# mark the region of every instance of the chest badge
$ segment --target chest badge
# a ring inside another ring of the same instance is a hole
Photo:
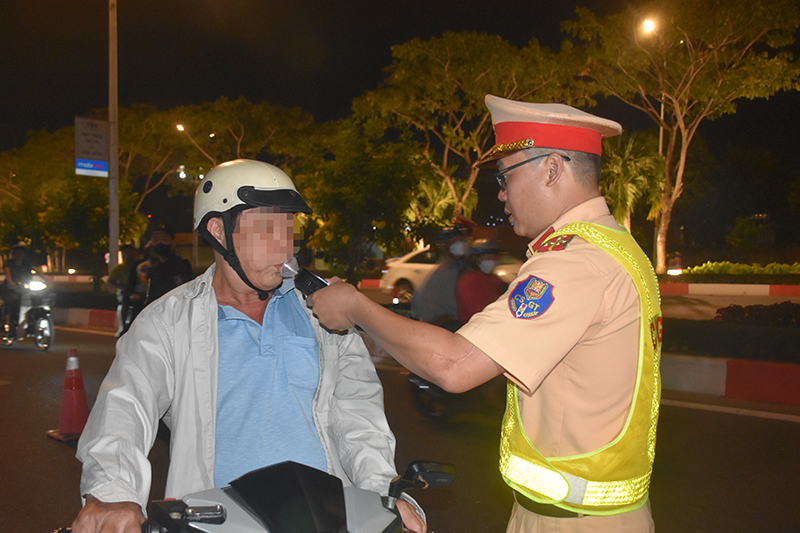
[[[531,275],[525,280],[517,284],[509,297],[509,308],[514,316],[521,319],[533,319],[545,313],[550,307],[554,300],[553,291],[553,285],[542,279]]]

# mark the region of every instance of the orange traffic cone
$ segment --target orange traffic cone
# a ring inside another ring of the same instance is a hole
[[[88,406],[76,349],[70,349],[68,355],[62,401],[59,428],[47,432],[48,436],[64,442],[77,439],[83,430],[88,418]]]

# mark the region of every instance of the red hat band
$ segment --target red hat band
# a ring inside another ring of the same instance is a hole
[[[528,122],[502,122],[495,125],[496,145],[503,145],[526,139],[532,139],[535,147],[539,147],[592,153],[600,156],[602,153],[602,138],[599,132],[583,128],[553,124],[547,124]]]

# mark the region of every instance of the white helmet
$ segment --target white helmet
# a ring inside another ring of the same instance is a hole
[[[215,167],[201,180],[195,193],[194,206],[194,229],[200,231],[210,217],[217,216],[236,208],[271,206],[281,208],[291,212],[301,212],[310,214],[312,211],[300,195],[290,177],[277,167],[260,161],[240,159],[223,163]]]
[[[223,163],[215,167],[201,180],[195,193],[194,208],[194,227],[212,248],[220,254],[246,284],[254,290],[263,301],[268,297],[270,292],[258,288],[248,279],[235,252],[233,244],[233,233],[237,212],[253,207],[277,207],[293,213],[300,212],[309,214],[313,212],[299,194],[289,176],[275,166],[255,160],[239,159]],[[214,216],[222,219],[227,247],[211,235],[207,228],[207,221]]]

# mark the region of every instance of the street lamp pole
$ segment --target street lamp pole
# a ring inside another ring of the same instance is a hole
[[[108,268],[109,273],[118,265],[119,247],[119,216],[118,183],[119,168],[118,163],[118,75],[117,52],[117,5],[116,0],[109,0],[109,134],[109,167],[108,171],[109,183],[109,256]]]

